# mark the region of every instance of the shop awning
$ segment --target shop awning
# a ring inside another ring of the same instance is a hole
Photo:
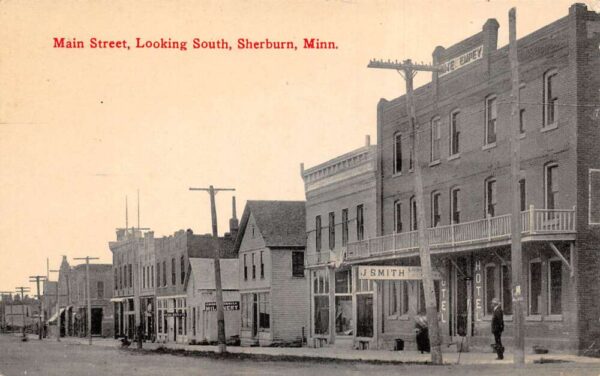
[[[47,323],[50,323],[56,321],[59,314],[62,314],[64,312],[65,308],[60,308],[59,313],[55,312],[54,315],[47,320]]]

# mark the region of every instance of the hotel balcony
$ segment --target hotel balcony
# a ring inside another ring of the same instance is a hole
[[[432,254],[454,252],[509,245],[511,240],[511,214],[498,216],[464,223],[428,228],[426,234]],[[575,241],[575,208],[571,210],[558,210],[536,209],[531,205],[528,210],[521,213],[521,229],[523,242],[539,241]],[[361,261],[372,261],[419,255],[417,231],[412,231],[387,235],[356,242],[348,243],[344,262],[351,263]]]

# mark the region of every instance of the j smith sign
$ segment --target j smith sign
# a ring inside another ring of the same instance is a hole
[[[441,64],[443,72],[439,73],[439,77],[443,76],[467,65],[482,58],[483,54],[483,46],[479,46],[474,49],[452,59],[446,62]]]
[[[359,279],[370,280],[422,280],[422,271],[421,267],[416,267],[412,266],[408,267],[396,266],[359,266]],[[440,280],[442,279],[441,274],[437,271],[432,271],[433,278]]]

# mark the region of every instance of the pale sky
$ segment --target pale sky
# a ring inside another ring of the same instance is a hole
[[[28,284],[28,275],[45,274],[47,256],[52,270],[58,268],[62,254],[70,258],[88,255],[102,258],[100,262],[112,262],[108,242],[115,239],[115,228],[125,226],[125,195],[129,196],[129,226],[136,225],[136,189],[141,191],[141,226],[152,228],[158,237],[191,227],[195,233],[210,233],[209,199],[206,193],[187,191],[190,186],[236,187],[239,217],[247,199],[303,200],[304,194],[299,165],[303,161],[307,168],[363,145],[366,133],[376,140],[376,105],[380,98],[392,99],[402,94],[404,83],[396,72],[366,69],[369,58],[410,59],[429,62],[436,45],[449,46],[480,31],[488,17],[499,20],[499,47],[508,43],[507,10],[516,5],[519,38],[567,14],[572,1],[546,0],[347,1],[105,1],[0,1],[0,235],[0,291]],[[234,50],[142,50],[133,48],[136,36],[148,40],[166,39],[179,40],[228,40]],[[299,50],[236,50],[237,38],[296,41]],[[228,231],[231,193],[218,194],[219,233]],[[127,40],[132,50],[89,49],[89,38]],[[335,50],[303,50],[303,38],[317,38],[338,44]],[[53,49],[53,37],[76,38],[85,42],[85,49]],[[600,11],[600,0],[590,0],[587,7]],[[417,76],[418,86],[430,79],[428,73]]]

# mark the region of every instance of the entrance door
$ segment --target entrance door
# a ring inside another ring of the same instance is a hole
[[[364,294],[356,294],[357,308],[357,337],[373,337],[373,293],[366,293]]]
[[[102,308],[92,308],[91,311],[91,334],[94,335],[102,335],[102,324],[103,312]]]
[[[467,327],[468,327],[469,305],[471,301],[471,297],[469,297],[468,280],[466,273],[468,272],[467,266],[468,266],[467,260],[464,256],[455,260],[457,265],[451,264],[450,302],[451,310],[449,323],[450,335],[455,336],[466,336],[468,332]]]
[[[252,312],[252,337],[256,337],[258,333],[258,295],[256,294],[252,294],[253,295]]]

